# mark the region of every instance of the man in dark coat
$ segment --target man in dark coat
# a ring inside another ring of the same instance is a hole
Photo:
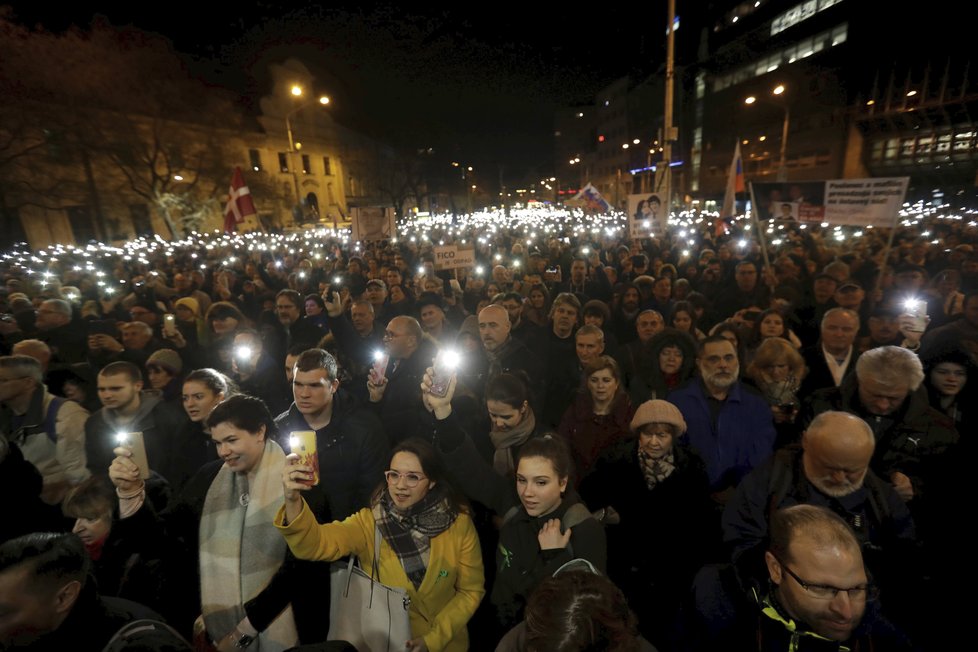
[[[295,402],[275,420],[286,447],[290,448],[288,438],[291,432],[309,430],[316,431],[320,484],[311,491],[323,493],[334,519],[342,520],[370,504],[371,495],[381,479],[389,461],[389,448],[379,418],[338,386],[336,361],[329,353],[320,349],[310,349],[299,355],[294,368],[293,391]]]
[[[379,415],[388,438],[392,445],[412,436],[426,436],[427,412],[422,404],[420,387],[426,368],[431,366],[437,354],[437,348],[431,340],[425,337],[418,321],[411,317],[399,316],[389,321],[384,337],[384,347],[389,360],[383,377],[371,370],[368,388],[370,404]]]

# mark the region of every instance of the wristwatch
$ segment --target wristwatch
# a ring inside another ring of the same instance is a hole
[[[231,633],[235,648],[242,649],[249,647],[254,641],[256,637],[241,633],[237,630]]]

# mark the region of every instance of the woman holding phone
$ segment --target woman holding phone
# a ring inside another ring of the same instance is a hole
[[[573,489],[572,476],[573,464],[568,447],[555,435],[533,438],[521,447],[516,462],[515,478],[499,475],[477,452],[472,442],[457,424],[451,405],[457,379],[452,375],[445,397],[436,396],[430,392],[433,370],[429,367],[421,386],[423,402],[435,418],[434,440],[438,442],[440,453],[466,495],[492,508],[502,520],[496,557],[496,574],[491,594],[497,622],[503,633],[521,620],[525,603],[534,588],[563,564],[575,558],[587,559],[604,573],[606,562],[606,544],[602,526],[579,500]]]
[[[391,641],[391,649],[405,649],[411,652],[463,651],[470,648],[466,624],[475,612],[485,592],[482,559],[477,535],[467,506],[447,482],[444,469],[434,448],[423,440],[411,438],[394,448],[385,478],[374,493],[370,505],[342,521],[320,524],[303,499],[302,492],[309,491],[314,473],[313,467],[299,464],[298,455],[290,455],[282,475],[285,503],[276,516],[275,522],[296,558],[319,561],[333,561],[348,555],[357,555],[365,572],[387,585],[406,589],[410,600],[410,619],[412,638],[408,641]],[[381,534],[379,551],[374,549],[376,529]]]
[[[321,588],[329,585],[328,573],[315,566],[296,561],[287,554],[287,547],[273,526],[274,515],[283,499],[281,480],[286,455],[274,440],[275,424],[261,399],[238,394],[218,404],[204,420],[220,457],[202,468],[158,517],[145,503],[145,489],[130,449],[120,447],[108,472],[120,498],[119,536],[133,536],[161,521],[176,571],[168,579],[166,603],[173,608],[167,619],[184,633],[193,628],[195,638],[206,639],[222,651],[245,646],[257,640],[262,652],[290,649],[300,641],[310,643],[325,640],[327,634],[320,615],[323,599]],[[324,499],[317,500],[311,510],[317,518],[329,518]],[[186,580],[197,577],[193,569],[199,569],[200,582]]]

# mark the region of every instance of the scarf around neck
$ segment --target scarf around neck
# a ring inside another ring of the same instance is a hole
[[[200,521],[199,538],[202,612],[209,638],[219,640],[233,630],[246,615],[243,605],[265,589],[284,561],[286,553],[286,542],[273,525],[275,515],[284,499],[281,477],[286,455],[276,442],[266,438],[263,453],[250,483],[247,475],[233,472],[226,465],[222,466],[207,492]],[[287,607],[258,637],[256,649],[262,652],[279,652],[295,646],[298,640],[291,607]]]
[[[676,469],[674,456],[674,452],[671,451],[663,457],[657,459],[639,449],[638,454],[639,463],[648,489],[652,490],[660,483],[670,476]]]
[[[526,415],[516,427],[508,430],[497,430],[494,425],[489,435],[494,448],[493,461],[493,467],[496,473],[505,476],[515,475],[515,461],[512,449],[525,443],[535,431],[535,416],[532,408],[528,406]]]
[[[430,545],[431,539],[449,528],[458,515],[440,491],[431,490],[419,502],[404,511],[400,510],[395,507],[388,491],[384,490],[379,500],[372,509],[375,522],[381,533],[400,561],[415,590],[419,588],[426,574],[430,553]]]

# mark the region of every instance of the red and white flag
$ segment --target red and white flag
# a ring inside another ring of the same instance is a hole
[[[229,197],[226,209],[224,227],[226,232],[234,232],[236,229],[235,225],[243,222],[247,217],[256,215],[255,206],[248,187],[244,182],[241,168],[236,166],[233,173],[229,193]]]

